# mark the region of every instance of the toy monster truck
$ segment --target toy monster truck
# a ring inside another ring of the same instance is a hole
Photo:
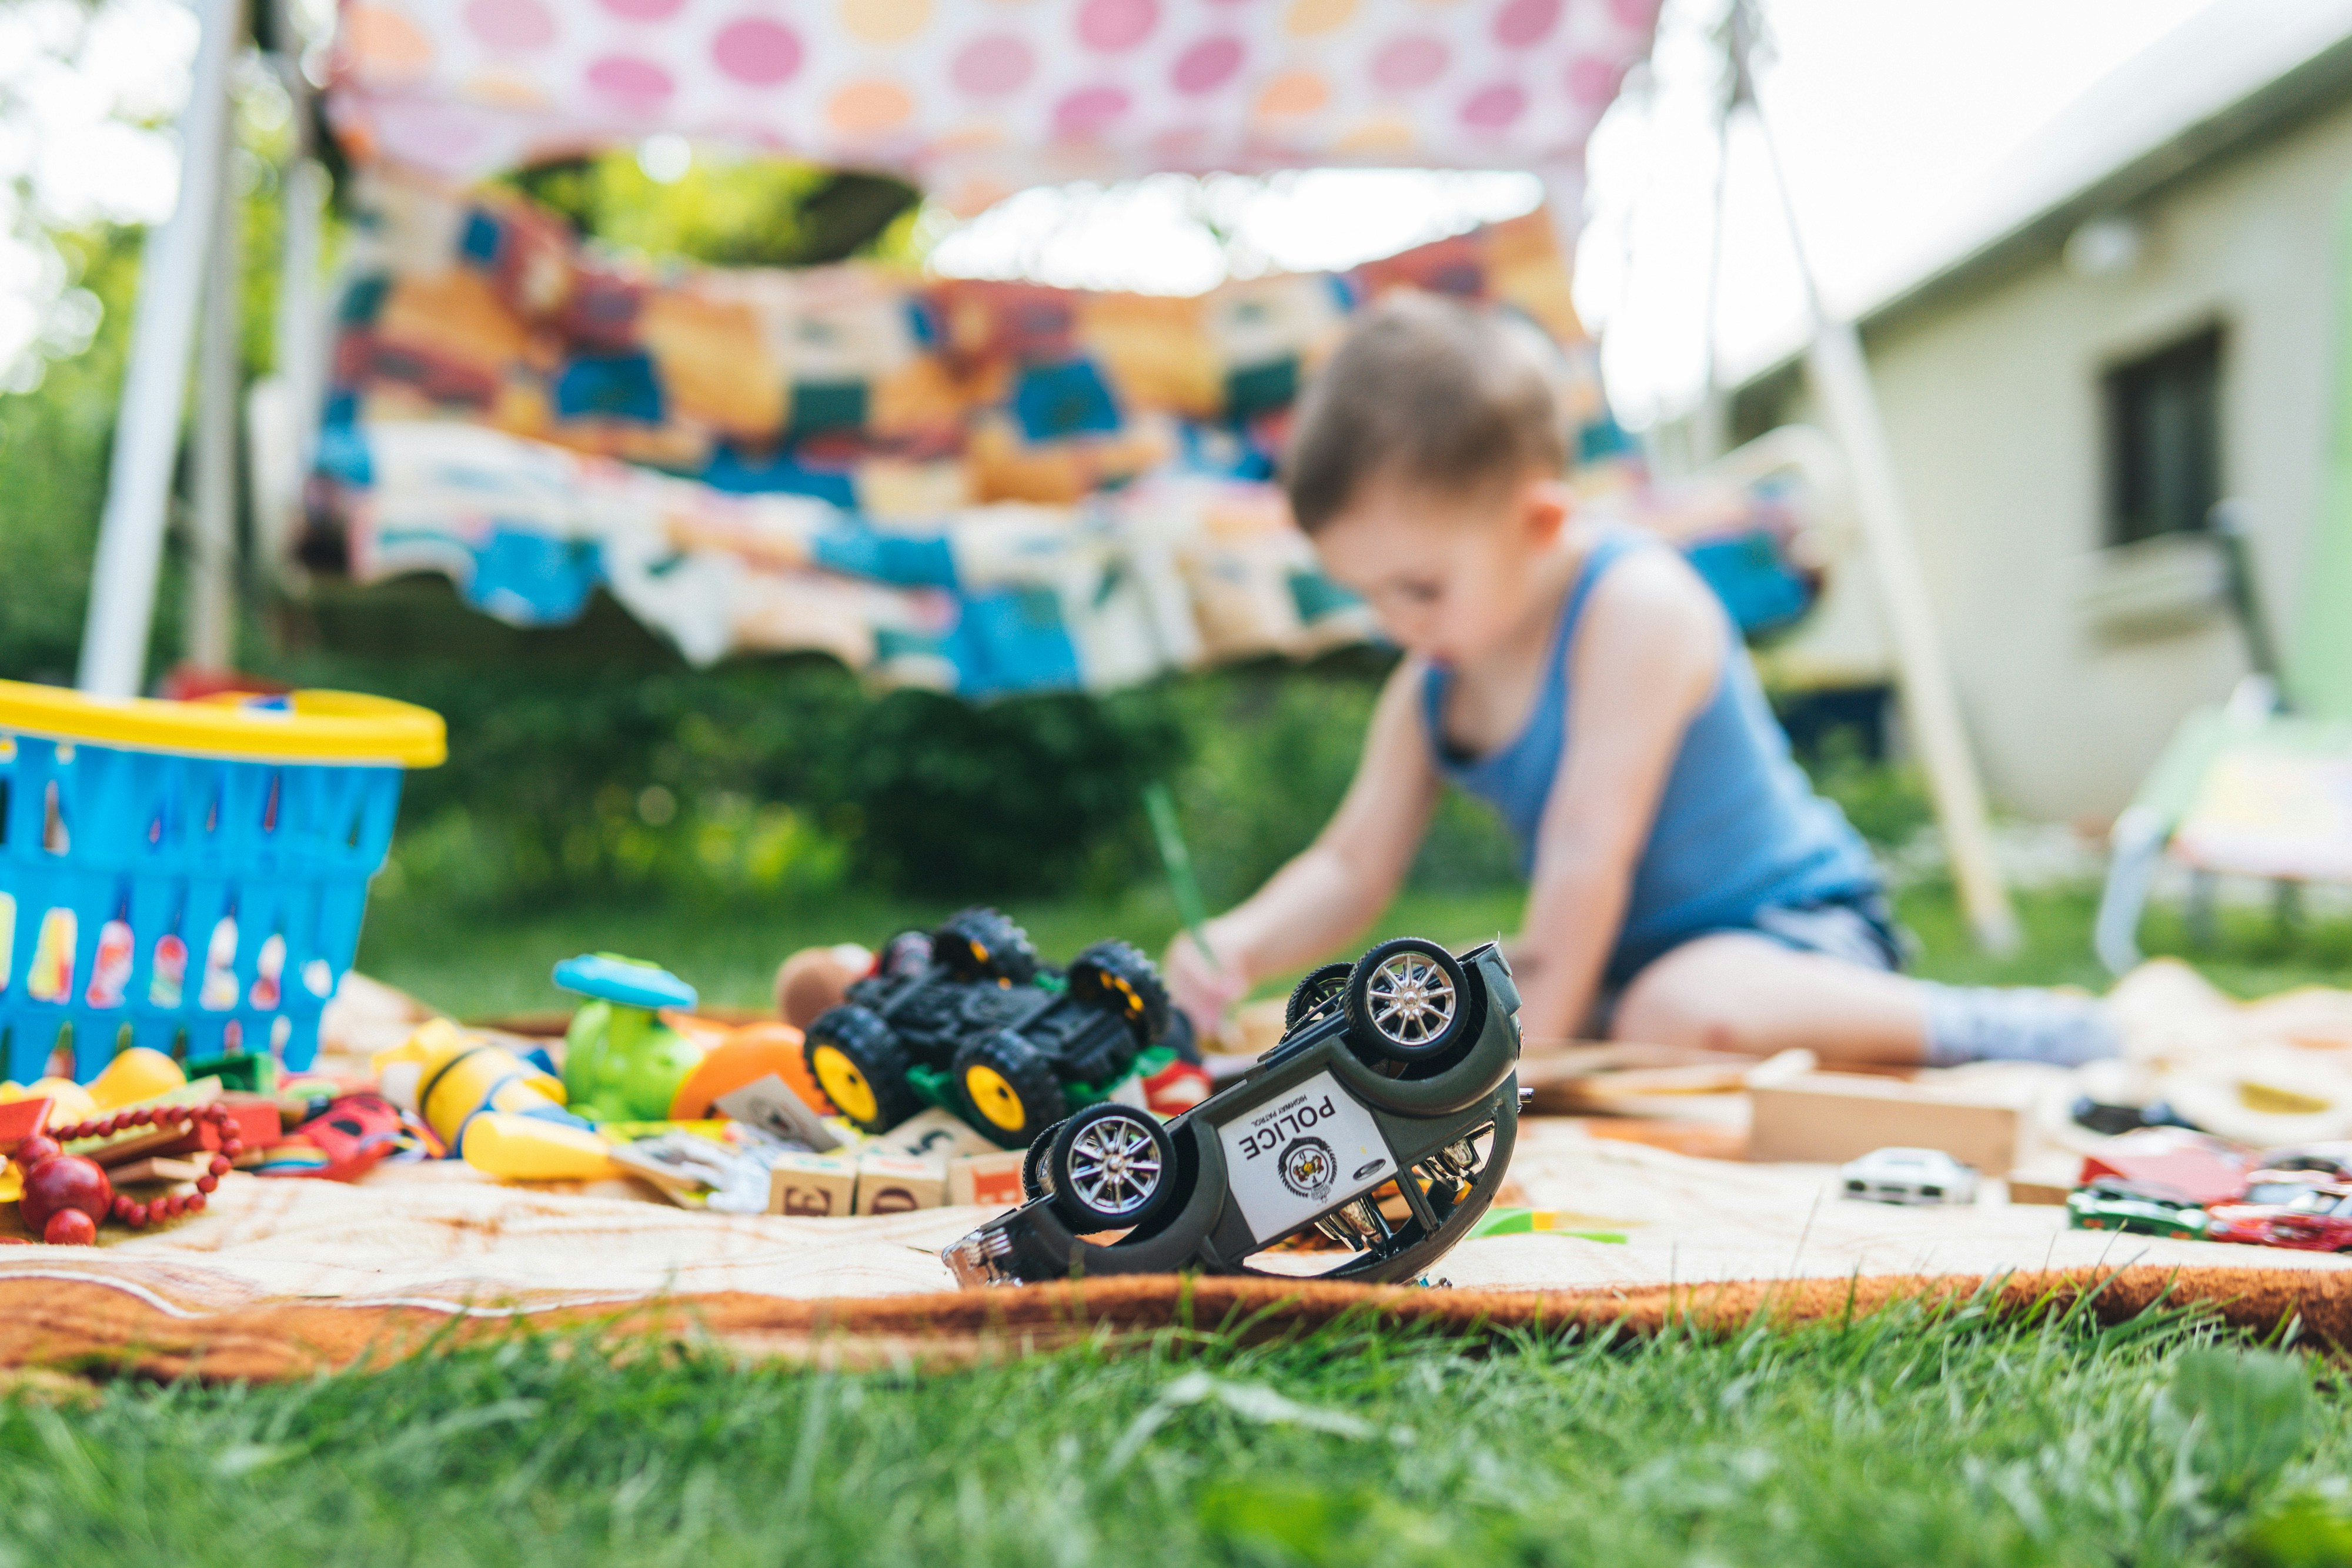
[[[1018,1148],[1076,1109],[1104,1101],[1112,1087],[1139,1069],[1155,1071],[1171,1058],[1171,1008],[1154,966],[1132,946],[1113,940],[1088,946],[1059,975],[1041,966],[1022,927],[994,910],[972,909],[953,915],[930,934],[904,933],[884,947],[874,974],[849,986],[846,1001],[813,1020],[803,1046],[811,1073],[845,1117],[864,1131],[882,1133],[929,1105],[946,1106],[1002,1146]]]
[[[1050,1281],[1087,1274],[1202,1270],[1218,1273],[1268,1273],[1247,1261],[1263,1249],[1312,1229],[1347,1252],[1323,1277],[1386,1283],[1417,1277],[1464,1236],[1490,1207],[1513,1150],[1517,1113],[1518,995],[1501,951],[1490,943],[1457,958],[1435,943],[1404,937],[1378,945],[1352,966],[1328,966],[1308,976],[1293,994],[1284,1039],[1244,1076],[1167,1124],[1125,1103],[1103,1103],[1081,1110],[1033,1142],[1024,1179],[1030,1201],[949,1247],[942,1256],[964,1285]]]

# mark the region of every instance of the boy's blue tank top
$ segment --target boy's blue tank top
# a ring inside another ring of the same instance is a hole
[[[1758,911],[1869,896],[1882,888],[1868,850],[1835,805],[1818,797],[1796,764],[1727,615],[1724,664],[1714,695],[1690,721],[1667,778],[1653,826],[1633,875],[1623,921],[1605,974],[1608,984],[1622,984],[1656,956],[1699,936],[1753,927]],[[1533,712],[1516,738],[1488,756],[1465,759],[1445,744],[1443,718],[1451,674],[1433,666],[1423,685],[1424,716],[1436,763],[1444,775],[1496,808],[1519,846],[1522,872],[1531,875],[1538,825],[1554,785],[1566,740],[1569,651],[1591,591],[1612,562],[1657,540],[1618,528],[1595,542],[1565,599]]]

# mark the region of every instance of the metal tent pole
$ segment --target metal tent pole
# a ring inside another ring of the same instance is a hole
[[[150,232],[144,249],[126,381],[116,432],[80,659],[79,686],[95,696],[135,695],[143,674],[195,317],[222,183],[228,112],[227,71],[244,31],[243,0],[197,0],[201,34],[187,107],[181,117],[182,179],[174,211],[165,224]]]
[[[1999,955],[2016,951],[2021,937],[1992,848],[1985,797],[1961,716],[1909,525],[1881,411],[1855,325],[1826,308],[1806,254],[1786,174],[1755,89],[1751,58],[1757,37],[1756,0],[1738,0],[1730,23],[1736,101],[1746,103],[1761,136],[1785,217],[1813,329],[1805,358],[1810,381],[1849,464],[1864,548],[1891,632],[1902,699],[1927,779],[1965,915],[1980,947]]]
[[[190,664],[204,670],[224,670],[233,664],[236,602],[241,261],[239,194],[232,179],[219,181],[218,205],[210,252],[198,360],[194,459],[194,504],[189,552],[184,656]]]

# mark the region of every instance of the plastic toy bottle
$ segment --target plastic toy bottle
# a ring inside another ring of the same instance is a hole
[[[553,980],[558,987],[592,998],[574,1016],[567,1032],[563,1075],[572,1107],[593,1121],[651,1122],[667,1118],[683,1083],[703,1059],[703,1049],[657,1016],[662,1009],[692,1009],[698,998],[695,988],[656,966],[611,954],[594,954],[568,959],[554,967]]]

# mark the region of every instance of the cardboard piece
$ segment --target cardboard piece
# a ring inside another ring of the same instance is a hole
[[[1021,1180],[1026,1151],[1010,1150],[964,1155],[949,1160],[947,1166],[947,1203],[956,1206],[1017,1207],[1028,1200]]]
[[[841,1139],[777,1074],[771,1073],[717,1098],[712,1106],[726,1116],[772,1133],[780,1138],[803,1144],[820,1154],[841,1147]]]
[[[949,1111],[937,1107],[926,1110],[878,1136],[874,1144],[875,1150],[915,1158],[938,1159],[1000,1153],[999,1146]]]
[[[2016,1166],[2020,1147],[2021,1111],[2011,1100],[1955,1085],[1931,1084],[1866,1074],[1811,1071],[1751,1089],[1752,1117],[1748,1157],[1752,1161],[1842,1164],[1880,1148],[1900,1146],[1941,1150],[1988,1176],[2005,1176]]]
[[[788,1152],[777,1155],[771,1168],[769,1213],[801,1218],[844,1217],[853,1212],[857,1183],[857,1165],[853,1159],[832,1154]]]
[[[946,1190],[944,1162],[883,1154],[867,1154],[857,1162],[855,1213],[860,1215],[894,1213],[940,1206]]]

